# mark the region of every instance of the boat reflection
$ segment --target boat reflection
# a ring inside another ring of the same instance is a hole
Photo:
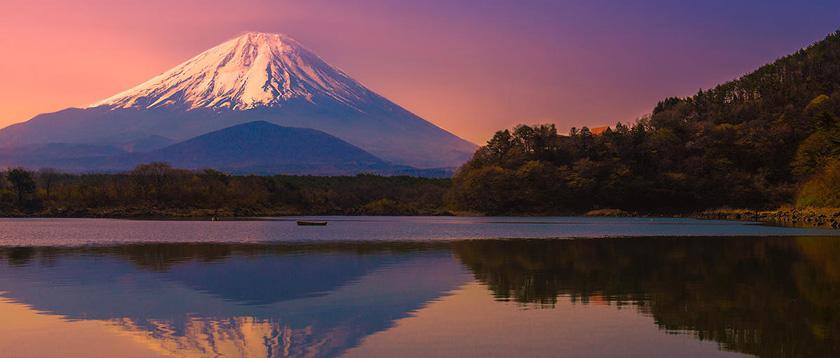
[[[449,332],[438,344],[461,345],[452,355],[471,353],[480,344],[493,348],[492,332],[481,333],[465,323],[479,316],[483,326],[521,329],[519,321],[543,319],[548,324],[575,325],[556,314],[562,311],[598,326],[629,319],[628,312],[655,330],[631,344],[654,346],[676,333],[697,342],[713,343],[712,352],[735,352],[767,357],[794,356],[831,356],[840,351],[840,238],[711,238],[706,237],[563,240],[476,240],[435,243],[349,243],[252,245],[238,244],[166,244],[71,248],[0,248],[0,291],[9,304],[23,304],[36,314],[57,316],[67,322],[99,322],[157,354],[173,356],[333,356],[349,352],[382,352],[383,341],[404,339],[396,352],[429,352],[420,336]],[[583,354],[558,345],[556,327],[542,331],[504,332],[509,337],[542,335],[552,354]],[[432,328],[429,321],[447,321],[449,326]],[[604,306],[623,308],[620,313],[595,309]],[[13,335],[0,340],[0,344],[15,344]],[[684,341],[669,341],[673,345],[689,345]]]

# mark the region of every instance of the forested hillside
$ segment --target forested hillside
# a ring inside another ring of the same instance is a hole
[[[447,201],[457,209],[496,213],[560,213],[605,208],[650,212],[681,212],[720,207],[769,208],[791,203],[810,206],[840,206],[840,165],[837,161],[840,156],[840,31],[817,43],[735,80],[686,98],[668,98],[657,104],[651,114],[630,125],[618,124],[598,136],[586,128],[572,129],[568,136],[558,134],[553,125],[523,126],[498,132],[454,177]]]

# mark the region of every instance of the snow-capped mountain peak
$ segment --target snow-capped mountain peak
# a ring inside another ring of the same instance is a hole
[[[83,109],[73,108],[37,116],[29,121],[0,130],[0,144],[10,147],[53,143],[114,146],[122,148],[140,148],[148,144],[183,142],[199,136],[249,122],[264,121],[285,127],[308,128],[325,132],[388,162],[420,168],[456,167],[469,159],[476,147],[427,121],[368,89],[287,36],[276,34],[250,32],[243,34],[210,49],[135,87]],[[289,153],[276,152],[278,160]]]
[[[163,107],[174,107],[188,110],[199,108],[246,110],[262,106],[279,106],[293,98],[315,103],[320,98],[330,98],[356,108],[359,101],[369,98],[371,92],[341,71],[330,65],[289,37],[280,34],[249,32],[214,47],[161,74],[133,88],[91,105],[91,107],[130,108],[145,109]]]

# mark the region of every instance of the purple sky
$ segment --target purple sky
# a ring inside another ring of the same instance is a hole
[[[496,0],[348,0],[266,1],[164,0],[130,1],[82,0],[75,1],[7,0],[0,7],[0,48],[4,49],[0,69],[0,126],[29,119],[34,114],[93,103],[141,82],[210,47],[245,31],[285,32],[376,91],[442,127],[476,143],[483,143],[494,131],[521,123],[556,123],[561,130],[580,125],[596,126],[634,119],[650,110],[657,101],[667,96],[687,95],[740,75],[817,40],[840,27],[840,1],[709,0],[705,1],[537,0],[504,1]]]

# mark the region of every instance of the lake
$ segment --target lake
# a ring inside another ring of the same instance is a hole
[[[330,221],[327,227],[298,227],[292,218],[231,221],[145,221],[86,219],[0,219],[0,357],[48,356],[191,357],[224,356],[283,357],[390,357],[579,356],[698,357],[721,356],[797,357],[837,356],[840,351],[840,237],[836,231],[765,226],[752,223],[679,219],[589,218],[311,217]]]

